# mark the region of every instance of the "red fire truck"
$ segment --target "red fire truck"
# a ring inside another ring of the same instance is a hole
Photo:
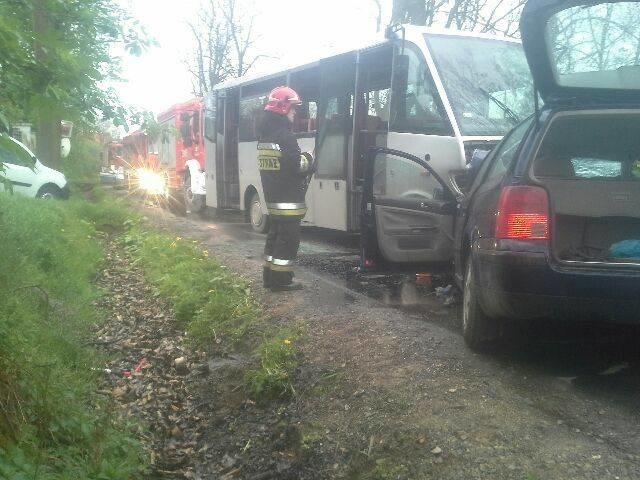
[[[187,211],[199,211],[205,206],[204,144],[202,134],[203,104],[201,99],[195,98],[186,102],[174,105],[157,116],[158,128],[153,131],[137,130],[124,137],[122,141],[126,167],[129,171],[130,185],[156,196],[161,196],[178,203],[183,203]]]
[[[195,98],[186,102],[174,105],[158,116],[158,122],[160,126],[160,134],[152,144],[152,150],[157,151],[158,163],[158,168],[165,176],[168,194],[175,198],[183,200],[188,211],[199,211],[205,206],[205,159],[203,133],[204,105],[201,98]]]
[[[153,155],[149,148],[149,141],[146,132],[140,130],[136,130],[122,139],[124,161],[128,168],[134,170],[144,168],[153,170],[157,169],[157,155]]]

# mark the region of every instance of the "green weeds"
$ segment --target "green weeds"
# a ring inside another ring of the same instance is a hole
[[[150,230],[139,224],[122,236],[121,240],[133,257],[143,268],[147,277],[157,290],[158,296],[168,300],[173,306],[176,318],[187,331],[192,342],[199,347],[214,345],[232,346],[236,342],[244,337],[259,317],[259,308],[249,295],[247,284],[241,279],[230,273],[226,267],[210,257],[208,250],[201,248],[196,242]]]
[[[110,402],[95,395],[101,358],[87,346],[91,326],[102,320],[91,304],[98,294],[91,284],[103,258],[99,227],[107,219],[122,226],[125,210],[115,205],[89,206],[82,201],[46,202],[0,193],[0,478],[23,479],[102,478],[132,478],[143,471],[142,450],[130,426],[122,425],[111,412]]]
[[[214,345],[225,350],[240,349],[251,352],[256,359],[255,368],[245,372],[248,391],[258,401],[292,394],[290,372],[295,369],[300,330],[275,328],[265,324],[260,308],[252,297],[245,281],[234,275],[196,242],[154,231],[119,202],[96,191],[91,195],[101,200],[93,203],[73,199],[67,202],[43,202],[0,193],[0,478],[53,480],[70,478],[133,479],[144,473],[145,465],[136,425],[124,425],[113,412],[111,401],[95,394],[99,379],[101,358],[90,346],[90,327],[103,321],[92,305],[99,295],[92,283],[103,260],[102,239],[113,233],[144,271],[159,297],[167,299],[174,308],[177,320],[197,347]]]
[[[259,367],[247,372],[246,378],[251,392],[255,398],[266,399],[277,397],[293,393],[293,388],[289,376],[296,364],[297,353],[294,345],[300,335],[296,331],[289,329],[280,329],[266,336],[256,350],[256,355],[260,362]]]
[[[144,270],[149,281],[156,288],[158,296],[168,300],[172,305],[178,322],[187,332],[190,340],[196,347],[221,349],[224,354],[242,346],[252,352],[258,366],[246,373],[246,382],[251,395],[258,400],[266,400],[287,395],[293,392],[289,375],[296,363],[295,341],[301,336],[296,331],[289,329],[271,329],[263,320],[260,307],[251,296],[249,288],[245,281],[233,274],[195,241],[151,230],[140,223],[121,236],[120,241]]]

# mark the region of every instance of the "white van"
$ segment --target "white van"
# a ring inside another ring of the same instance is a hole
[[[25,145],[2,132],[0,136],[0,180],[5,180],[0,182],[0,191],[5,190],[7,181],[11,184],[12,191],[31,197],[47,199],[68,198],[68,190],[67,181],[63,173],[43,165]]]

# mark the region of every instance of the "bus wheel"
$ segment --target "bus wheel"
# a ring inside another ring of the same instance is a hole
[[[249,219],[253,230],[258,233],[266,233],[269,227],[268,216],[263,214],[261,202],[259,197],[257,193],[254,193],[250,200],[249,207]]]
[[[183,185],[183,193],[186,213],[193,212],[197,212],[201,211],[204,206],[203,196],[201,195],[194,194],[191,187],[191,179],[190,175],[185,175]]]

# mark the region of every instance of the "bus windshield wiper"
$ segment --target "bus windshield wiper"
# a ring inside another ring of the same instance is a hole
[[[477,87],[480,92],[484,94],[487,98],[491,100],[516,124],[520,123],[520,120],[513,110],[500,100],[487,91],[481,87]]]

